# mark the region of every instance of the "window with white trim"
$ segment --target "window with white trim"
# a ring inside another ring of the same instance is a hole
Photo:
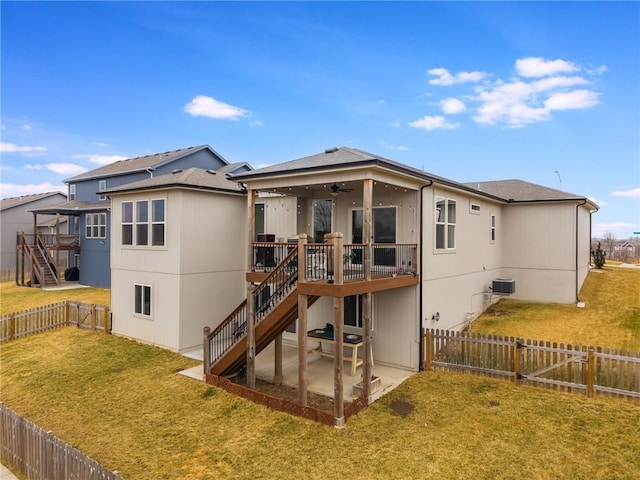
[[[152,208],[151,215],[151,220],[152,224],[151,228],[152,246],[165,246],[165,199],[155,199],[151,201]]]
[[[451,250],[455,249],[456,206],[456,201],[439,196],[435,198],[436,202],[435,215],[435,246],[436,250]]]
[[[143,200],[122,202],[121,229],[122,234],[121,243],[124,246],[160,247],[165,246],[166,239],[165,235],[166,231],[166,203],[165,199],[154,199],[150,200]]]
[[[106,238],[106,213],[92,213],[90,214],[86,214],[85,219],[85,237],[89,239]]]
[[[102,192],[106,190],[107,189],[106,180],[107,179],[102,179],[104,180],[99,180],[98,192]],[[101,194],[99,196],[99,200],[102,201],[106,200],[107,198],[105,195]]]
[[[142,284],[134,284],[134,314],[142,315],[150,317],[151,315],[151,286]]]
[[[140,246],[148,246],[149,228],[149,203],[146,199],[144,201],[135,201],[136,210],[135,217],[135,245]]]
[[[496,216],[495,214],[491,214],[490,219],[490,238],[492,244],[496,241]]]
[[[121,241],[122,245],[133,245],[133,202],[123,202],[121,206],[122,208],[122,212],[121,227],[122,237]]]
[[[71,201],[76,199],[76,184],[70,184],[69,187],[69,195],[68,200]]]

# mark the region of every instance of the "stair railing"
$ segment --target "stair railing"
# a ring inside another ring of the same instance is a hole
[[[292,246],[288,254],[283,260],[254,290],[255,324],[257,324],[267,316],[297,285],[298,273],[298,245]],[[203,339],[209,345],[205,345],[204,351],[209,353],[209,358],[204,359],[206,372],[228,351],[244,337],[247,331],[247,303],[246,298],[234,311]]]
[[[57,268],[55,261],[46,246],[41,234],[37,232],[36,239],[36,245],[45,260],[46,266],[43,267],[48,270],[56,281],[56,284],[59,284],[59,280]]]
[[[34,248],[29,242],[25,233],[21,232],[18,236],[19,242],[19,246],[26,254],[28,258],[31,263],[32,271],[35,277],[31,279],[31,284],[33,285],[35,279],[40,285],[44,285],[45,278],[44,267],[40,263],[38,259],[35,255]]]

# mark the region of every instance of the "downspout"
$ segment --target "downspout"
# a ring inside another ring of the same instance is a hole
[[[433,180],[429,180],[430,183],[421,187],[419,193],[420,193],[419,228],[420,233],[419,238],[419,250],[418,254],[420,268],[419,277],[419,335],[419,371],[423,371],[423,365],[424,361],[423,354],[424,349],[423,320],[423,289],[422,285],[423,279],[423,254],[422,256],[423,247],[423,190],[433,185]]]
[[[579,239],[579,208],[587,203],[587,199],[584,199],[582,203],[576,205],[576,214],[575,219],[576,223],[575,228],[575,288],[576,303],[581,302],[579,295]],[[589,237],[589,252],[591,247],[590,246],[591,240]]]

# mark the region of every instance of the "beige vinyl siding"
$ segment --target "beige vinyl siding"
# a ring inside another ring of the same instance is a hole
[[[113,332],[176,351],[181,351],[201,345],[203,326],[216,327],[245,297],[246,225],[246,200],[245,196],[186,190],[170,190],[163,193],[149,192],[114,196],[112,204],[113,237],[111,247]],[[121,245],[121,202],[164,197],[166,201],[166,245],[161,248],[138,248]],[[133,314],[133,291],[135,282],[152,286],[152,318],[142,318]]]

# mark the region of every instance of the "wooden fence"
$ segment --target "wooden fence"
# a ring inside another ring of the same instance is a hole
[[[31,309],[16,313],[7,314],[0,317],[0,342],[6,341],[51,329],[72,325],[82,328],[94,330],[102,330],[106,333],[110,333],[111,327],[110,311],[108,306],[82,303],[73,301],[66,301],[58,303]]]
[[[509,378],[517,383],[564,391],[582,393],[592,397],[596,394],[634,398],[640,400],[640,353],[600,347],[590,347],[544,341],[440,330],[426,330],[424,341],[425,369],[468,371],[497,378]]]
[[[117,471],[110,471],[75,448],[67,444],[49,432],[22,417],[0,402],[0,456],[17,471],[21,472],[28,480],[122,480]]]

